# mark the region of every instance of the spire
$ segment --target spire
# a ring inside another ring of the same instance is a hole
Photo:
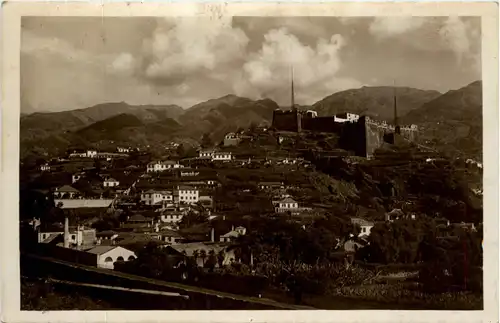
[[[394,94],[394,121],[395,133],[399,134],[400,132],[400,128],[398,122],[397,105],[397,97],[396,92],[397,90],[395,85],[395,81],[394,79],[394,84],[393,88]]]
[[[294,80],[293,65],[291,68],[291,109],[293,110],[295,109],[294,92]]]

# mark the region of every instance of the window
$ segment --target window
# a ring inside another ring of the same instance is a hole
[[[135,259],[136,258],[132,255],[128,257],[128,260],[131,261]]]
[[[44,234],[46,233],[42,234],[42,239],[45,239],[46,238],[46,234]]]
[[[124,261],[124,258],[121,256],[120,255],[117,259],[117,261]]]
[[[105,262],[113,262],[112,258],[110,257],[106,257],[105,260]]]
[[[74,240],[76,239],[76,235],[71,235],[71,239]]]

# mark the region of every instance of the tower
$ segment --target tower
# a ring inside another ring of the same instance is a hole
[[[397,99],[396,90],[397,92],[395,85],[395,81],[394,83],[394,88],[393,86],[394,92],[394,104],[393,102],[394,108],[394,120],[395,134],[400,134],[400,127],[398,123],[397,105]]]
[[[291,110],[294,116],[295,120],[296,131],[301,133],[302,127],[302,115],[298,110],[295,104],[294,87],[294,80],[293,65],[291,68]]]

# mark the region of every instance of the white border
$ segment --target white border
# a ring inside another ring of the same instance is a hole
[[[423,322],[441,321],[452,322],[498,322],[498,201],[499,197],[498,182],[498,6],[494,3],[435,2],[419,3],[339,3],[319,4],[235,3],[229,4],[183,3],[108,3],[104,4],[84,3],[43,3],[9,2],[3,4],[3,58],[1,174],[0,224],[1,244],[2,321],[7,322],[156,322],[163,321],[186,322],[251,322],[258,321],[269,322],[309,321],[320,322],[341,321],[398,322],[402,321]],[[484,200],[484,266],[485,270],[484,297],[484,311],[338,311],[200,311],[70,311],[48,312],[20,311],[20,301],[18,233],[19,131],[20,101],[20,16],[217,16],[222,15],[235,16],[398,16],[402,15],[425,16],[482,16],[483,130]]]

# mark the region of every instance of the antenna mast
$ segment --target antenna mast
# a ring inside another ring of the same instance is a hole
[[[400,132],[400,128],[398,122],[397,105],[397,97],[396,92],[397,90],[395,84],[395,79],[393,83],[393,87],[394,95],[393,93],[394,101],[394,119],[395,133],[399,134]]]
[[[294,80],[293,65],[291,68],[291,109],[294,110],[295,110],[294,92]]]

